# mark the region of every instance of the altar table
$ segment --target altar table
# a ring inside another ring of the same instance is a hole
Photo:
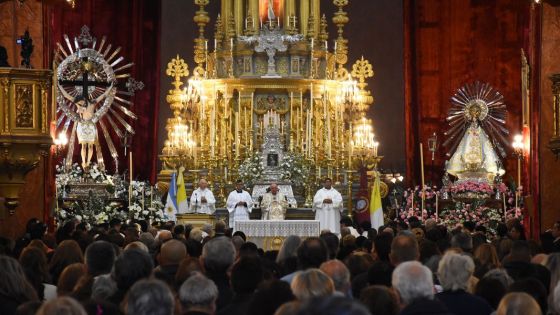
[[[317,220],[286,220],[280,221],[246,220],[241,221],[236,221],[235,225],[237,230],[244,232],[247,237],[247,240],[254,243],[259,247],[265,250],[279,250],[285,238],[291,235],[296,235],[302,238],[313,237],[318,237],[320,234],[320,222]]]

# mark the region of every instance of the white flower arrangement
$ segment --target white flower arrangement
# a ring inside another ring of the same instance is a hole
[[[253,155],[245,159],[241,164],[238,169],[238,176],[249,186],[253,184],[260,179],[264,170],[264,166],[259,154],[253,154]]]
[[[308,178],[310,170],[305,159],[301,154],[291,153],[286,153],[283,158],[280,167],[282,171],[282,179],[290,182],[296,186],[302,186],[305,184],[305,180]]]

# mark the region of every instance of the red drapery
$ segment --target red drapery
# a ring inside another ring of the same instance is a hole
[[[156,176],[157,148],[157,129],[159,100],[160,8],[160,1],[150,0],[96,0],[94,1],[77,1],[77,7],[72,9],[68,6],[44,6],[45,36],[45,46],[44,53],[45,67],[50,68],[57,42],[63,42],[63,35],[68,34],[70,38],[79,35],[82,26],[87,25],[90,29],[91,34],[99,40],[104,36],[113,47],[123,47],[120,53],[127,62],[135,62],[130,71],[133,78],[146,84],[144,89],[136,93],[132,100],[134,105],[132,109],[138,117],[137,121],[129,121],[136,131],[131,143],[134,161],[134,177],[138,179],[155,181]],[[104,152],[105,162],[109,171],[114,170],[114,166],[109,156],[108,152]],[[119,170],[128,169],[128,163],[125,157],[121,156],[119,162]],[[123,151],[118,138],[113,138],[121,155]],[[77,150],[74,158],[78,158]]]

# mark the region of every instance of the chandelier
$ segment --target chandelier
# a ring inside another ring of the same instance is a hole
[[[352,146],[353,154],[359,157],[361,161],[371,160],[371,163],[377,163],[373,160],[377,160],[378,156],[378,152],[379,144],[375,139],[371,120],[366,118],[367,117],[363,117],[354,124],[353,137],[351,144]]]

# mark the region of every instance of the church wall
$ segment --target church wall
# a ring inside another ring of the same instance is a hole
[[[539,151],[540,159],[539,163],[540,171],[540,180],[541,198],[540,202],[541,214],[541,226],[543,231],[552,227],[553,223],[560,219],[560,207],[558,202],[558,198],[560,190],[560,163],[548,147],[548,143],[553,133],[553,109],[552,84],[549,78],[552,74],[560,73],[560,67],[557,53],[560,48],[560,11],[560,7],[554,6],[543,4],[542,35],[541,76],[540,85],[541,92],[540,123],[540,142]]]
[[[34,48],[31,60],[32,68],[41,69],[43,65],[43,20],[42,9],[43,5],[41,1],[27,1],[20,5],[15,1],[8,1],[0,4],[0,45],[6,48],[8,56],[8,63],[13,67],[19,67],[21,62],[20,52],[22,47],[16,44],[16,39],[23,35],[27,28],[33,41]]]
[[[416,184],[420,182],[419,142],[424,143],[426,180],[442,178],[446,150],[441,145],[444,139],[443,133],[446,128],[445,118],[450,105],[450,98],[456,90],[465,84],[477,80],[489,83],[503,94],[508,108],[507,126],[511,134],[521,133],[521,89],[520,52],[523,45],[529,10],[529,1],[519,0],[452,0],[405,0],[405,64],[406,96],[405,115],[407,166],[407,172]],[[435,131],[440,145],[432,168],[431,155],[426,153],[427,140]],[[516,174],[516,160],[509,151],[505,163],[507,172],[506,180],[510,181]]]

